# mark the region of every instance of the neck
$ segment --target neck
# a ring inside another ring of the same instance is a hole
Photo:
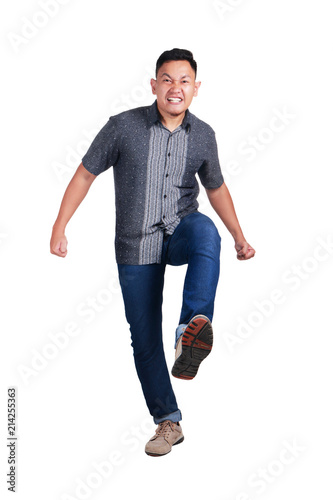
[[[185,116],[185,111],[179,115],[172,116],[172,115],[167,114],[163,113],[158,109],[161,119],[162,124],[172,132],[174,130],[179,126],[181,125]]]

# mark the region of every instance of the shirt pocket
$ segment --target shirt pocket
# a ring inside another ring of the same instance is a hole
[[[178,187],[196,188],[196,175],[198,171],[204,162],[206,160],[196,157],[185,156],[185,167],[181,179],[178,178],[179,183]]]
[[[186,161],[185,166],[185,172],[187,171],[192,173],[195,174],[196,174],[202,165],[204,164],[205,160],[204,158],[195,157],[186,155],[185,160]]]
[[[180,197],[187,196],[193,196],[198,190],[198,184],[197,180],[196,175],[201,166],[205,160],[200,158],[196,157],[185,156],[185,167],[181,175],[174,178],[174,187],[180,189]]]

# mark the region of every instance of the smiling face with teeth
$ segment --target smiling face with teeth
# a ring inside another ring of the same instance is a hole
[[[190,105],[194,96],[198,96],[197,95],[201,82],[195,82],[195,73],[189,62],[184,59],[179,61],[166,61],[159,69],[156,79],[151,79],[152,94],[156,95],[158,109],[162,117],[162,120],[168,128],[172,127],[173,129],[179,126],[184,118],[185,112]]]

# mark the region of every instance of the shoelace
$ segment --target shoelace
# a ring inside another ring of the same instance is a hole
[[[172,423],[169,421],[164,421],[158,424],[158,429],[157,429],[155,434],[158,436],[162,436],[167,438],[170,432],[173,431]]]

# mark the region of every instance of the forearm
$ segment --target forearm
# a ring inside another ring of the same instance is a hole
[[[207,194],[211,205],[218,215],[226,227],[233,237],[235,241],[245,240],[244,236],[242,231],[237,217],[232,199],[228,189],[224,182],[219,188],[215,189],[206,189]]]
[[[67,224],[73,215],[74,213],[85,197],[95,177],[84,169],[83,165],[81,164],[68,185],[63,197],[57,218],[53,227],[57,229],[60,232],[64,232]]]

